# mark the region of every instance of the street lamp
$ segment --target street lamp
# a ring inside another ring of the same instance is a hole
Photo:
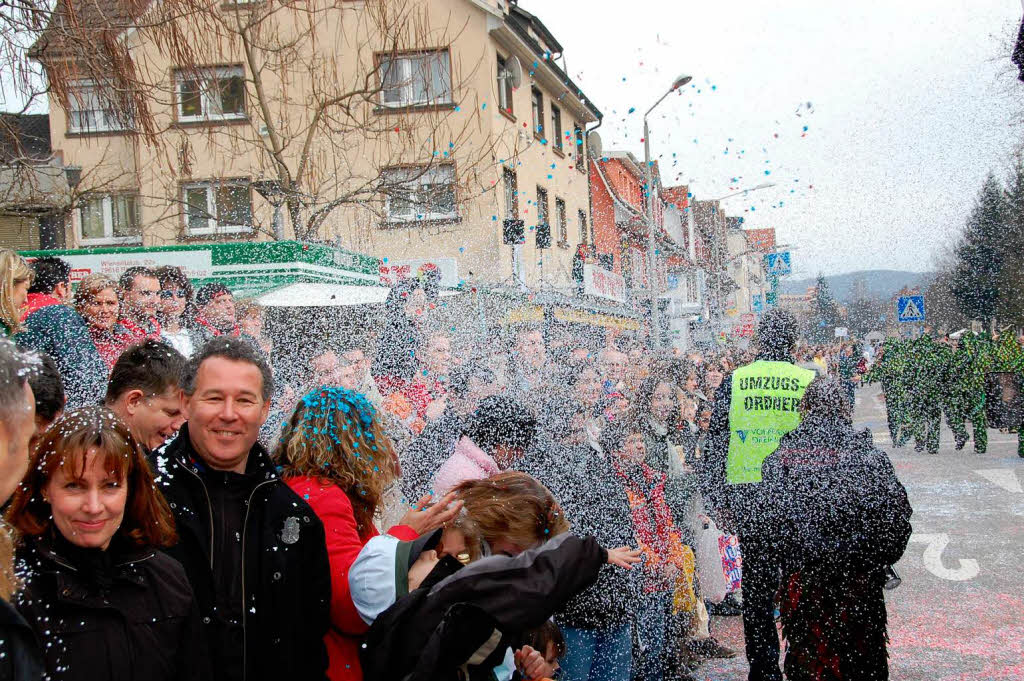
[[[681,74],[673,82],[671,88],[662,95],[645,113],[643,119],[644,156],[648,191],[647,211],[648,225],[648,290],[650,295],[651,315],[650,321],[651,327],[651,339],[652,349],[658,350],[659,345],[660,331],[660,324],[656,286],[656,236],[654,220],[654,203],[657,198],[657,194],[653,181],[653,173],[650,152],[648,116],[668,95],[689,83],[693,77],[689,75]]]

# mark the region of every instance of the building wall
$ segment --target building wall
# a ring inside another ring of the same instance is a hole
[[[39,220],[33,216],[9,215],[0,215],[0,246],[15,250],[34,250],[39,248],[40,243]]]
[[[548,127],[551,120],[550,102],[561,99],[563,135],[594,116],[571,102],[534,55],[518,54],[525,70],[523,85],[513,92],[513,114],[499,112],[496,77],[497,56],[511,54],[490,32],[501,20],[468,0],[416,0],[422,12],[405,39],[412,48],[450,48],[454,108],[440,112],[376,112],[370,103],[359,114],[374,133],[343,138],[344,145],[314,144],[317,178],[303,186],[322,202],[376,175],[381,166],[425,162],[423,149],[433,149],[437,162],[454,162],[459,190],[459,220],[452,223],[418,223],[385,226],[370,200],[352,202],[330,213],[315,237],[392,261],[415,258],[454,258],[460,278],[499,283],[511,277],[512,247],[501,244],[505,201],[501,167],[510,167],[517,173],[519,216],[526,221],[527,241],[522,249],[526,283],[571,286],[571,259],[581,241],[579,211],[589,216],[587,173],[577,170],[570,142],[561,155],[551,142],[536,140],[531,129],[531,86],[542,90]],[[54,148],[64,153],[65,164],[83,167],[82,188],[100,191],[139,191],[144,244],[148,246],[188,241],[272,238],[273,207],[254,190],[251,194],[255,232],[237,236],[186,236],[181,184],[194,181],[240,178],[255,180],[276,177],[271,159],[259,149],[269,142],[262,129],[262,113],[249,97],[246,121],[190,126],[176,123],[173,103],[174,67],[137,31],[139,65],[162,87],[161,101],[153,103],[161,145],[151,146],[133,134],[68,135],[65,112],[56,101],[51,107],[51,132]],[[304,51],[293,63],[266,70],[264,85],[277,106],[269,115],[292,141],[285,155],[290,168],[299,167],[301,132],[309,123],[314,80],[295,66],[315,58],[323,60],[322,74],[336,73],[339,83],[354,83],[372,69],[376,53],[388,47],[374,34],[362,3],[344,3],[344,9],[330,11],[315,28],[318,40],[298,40]],[[535,244],[538,186],[548,189],[552,242],[551,250],[538,251]],[[238,38],[209,36],[209,64],[244,64]],[[307,35],[304,12],[280,10],[276,16],[282,41]],[[555,199],[565,200],[568,237],[560,244]],[[73,217],[70,246],[79,246],[77,216]],[[296,231],[286,221],[285,238],[292,238]],[[484,2],[499,12],[500,2]],[[337,176],[352,179],[337,186]]]

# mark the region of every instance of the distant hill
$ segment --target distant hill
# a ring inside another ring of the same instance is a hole
[[[935,273],[922,273],[893,270],[864,270],[837,275],[827,276],[825,278],[837,300],[844,304],[851,302],[853,295],[853,284],[858,280],[864,280],[871,297],[887,299],[906,286],[925,288]],[[816,284],[816,277],[802,279],[781,278],[780,283],[780,292],[784,294],[800,294]]]

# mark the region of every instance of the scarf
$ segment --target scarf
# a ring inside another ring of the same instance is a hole
[[[240,328],[236,322],[230,331],[224,331],[215,326],[202,315],[197,315],[194,322],[207,329],[215,336],[229,336],[238,337],[240,334]]]

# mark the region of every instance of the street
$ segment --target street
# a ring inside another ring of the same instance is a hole
[[[1024,580],[1020,559],[1024,533],[1020,520],[1024,513],[1024,460],[1016,456],[1016,435],[989,430],[989,452],[976,456],[970,442],[962,452],[955,451],[952,435],[944,422],[939,455],[916,453],[911,446],[893,449],[887,432],[884,407],[878,385],[858,390],[855,426],[872,430],[876,444],[888,453],[913,503],[913,537],[897,569],[903,585],[887,594],[889,619],[891,679],[903,681],[978,681],[1024,679],[1024,600],[1021,596]],[[741,652],[736,660],[715,661],[702,668],[697,678],[719,681],[746,679],[740,617],[714,618],[711,629],[723,642]]]

